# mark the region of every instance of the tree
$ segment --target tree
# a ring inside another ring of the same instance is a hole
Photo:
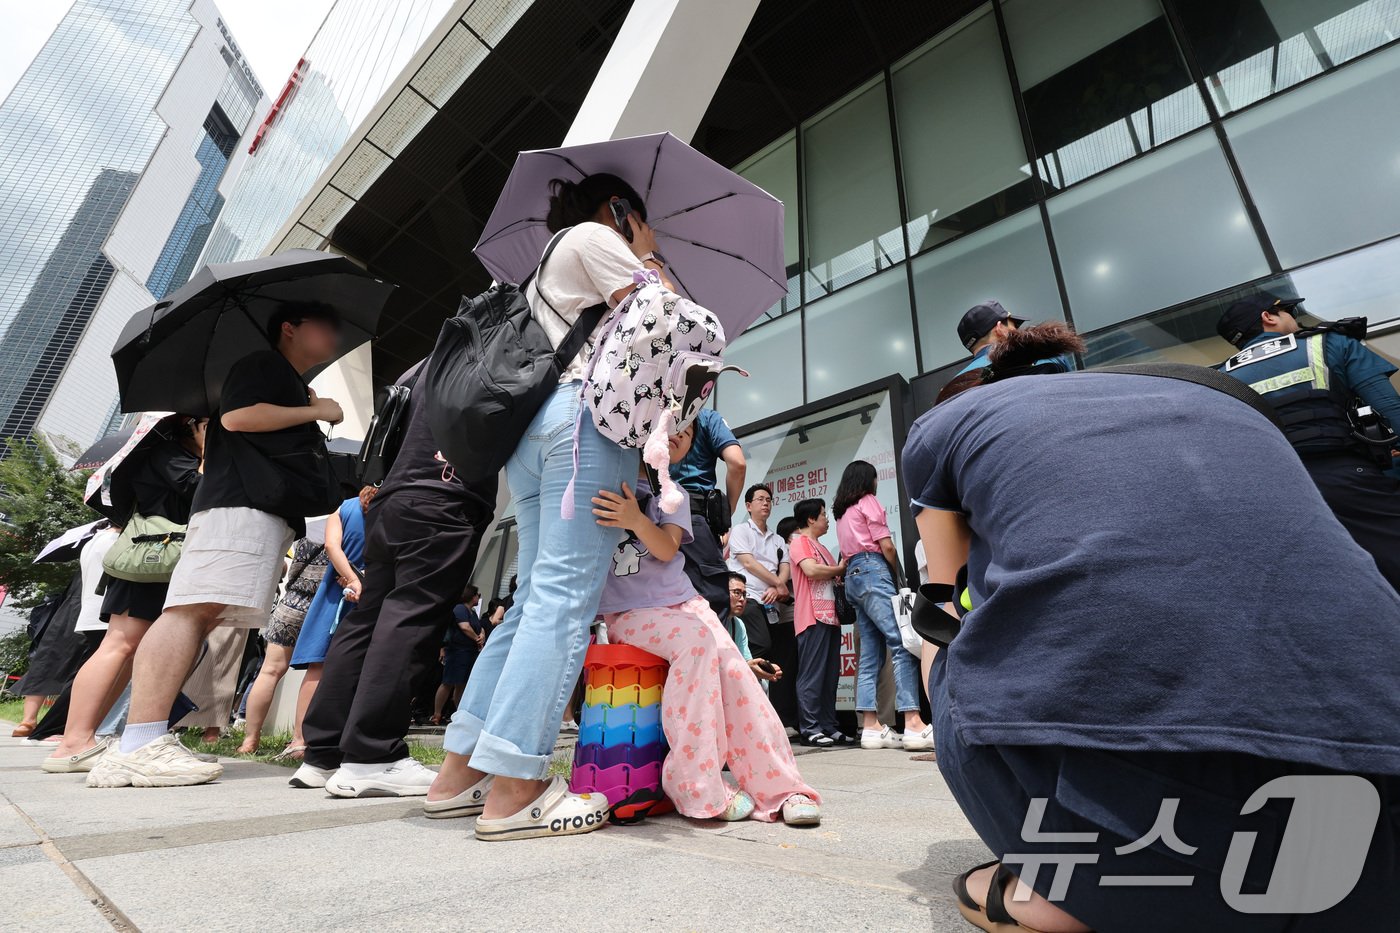
[[[70,528],[91,521],[96,517],[82,499],[88,473],[70,473],[46,440],[37,436],[25,441],[6,439],[7,455],[0,463],[0,585],[8,590],[8,598],[19,608],[31,608],[52,592],[61,592],[70,582],[74,568],[69,562],[33,564],[33,558],[46,543]]]

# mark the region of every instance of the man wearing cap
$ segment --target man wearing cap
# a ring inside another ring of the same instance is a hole
[[[987,300],[974,306],[964,314],[958,325],[957,331],[959,339],[966,348],[974,354],[972,359],[954,377],[991,365],[989,355],[992,346],[1005,340],[1008,334],[1026,323],[1024,319],[1013,317],[997,300]],[[1073,360],[1067,355],[1042,362],[1058,362],[1068,371],[1074,370]]]
[[[1348,413],[1358,401],[1383,417],[1392,428],[1400,426],[1400,396],[1388,378],[1398,369],[1344,330],[1364,333],[1365,319],[1304,330],[1296,319],[1302,299],[1262,292],[1231,304],[1216,326],[1221,336],[1240,350],[1217,368],[1251,386],[1274,406],[1284,423],[1285,432],[1329,506],[1358,543],[1372,555],[1386,580],[1400,590],[1400,482],[1383,472],[1388,466],[1388,450],[1366,446],[1355,433]]]

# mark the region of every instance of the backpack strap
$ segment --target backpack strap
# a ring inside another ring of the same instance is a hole
[[[570,325],[567,332],[556,349],[555,360],[561,370],[565,369],[578,355],[589,337],[597,327],[608,310],[606,301],[582,310],[574,323]],[[536,269],[531,272],[519,286],[519,290],[522,295],[526,294],[528,286],[540,274],[564,235],[572,228],[565,228],[551,238]],[[564,324],[569,323],[547,298],[541,286],[536,283],[537,295]]]
[[[1183,363],[1153,362],[1127,364],[1084,370],[1090,373],[1112,373],[1161,377],[1192,383],[1213,389],[1248,405],[1268,420],[1282,432],[1285,428],[1275,408],[1258,393],[1240,380],[1211,368]]]

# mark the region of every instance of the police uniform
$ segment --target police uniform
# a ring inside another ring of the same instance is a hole
[[[1357,398],[1369,405],[1393,426],[1400,426],[1400,397],[1388,379],[1397,368],[1353,338],[1336,332],[1285,334],[1264,332],[1253,336],[1237,327],[1245,311],[1234,306],[1221,321],[1220,332],[1241,350],[1216,368],[1246,383],[1273,405],[1284,425],[1285,433],[1329,506],[1358,543],[1373,556],[1382,574],[1400,591],[1400,484],[1353,433],[1349,412]],[[1253,316],[1257,323],[1260,311],[1276,308],[1291,313],[1298,300],[1253,303]],[[1226,320],[1236,311],[1234,327]]]

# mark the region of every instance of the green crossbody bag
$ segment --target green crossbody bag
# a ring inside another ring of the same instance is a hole
[[[187,527],[160,516],[147,517],[134,513],[103,560],[103,570],[113,578],[140,583],[168,583],[181,553]]]

